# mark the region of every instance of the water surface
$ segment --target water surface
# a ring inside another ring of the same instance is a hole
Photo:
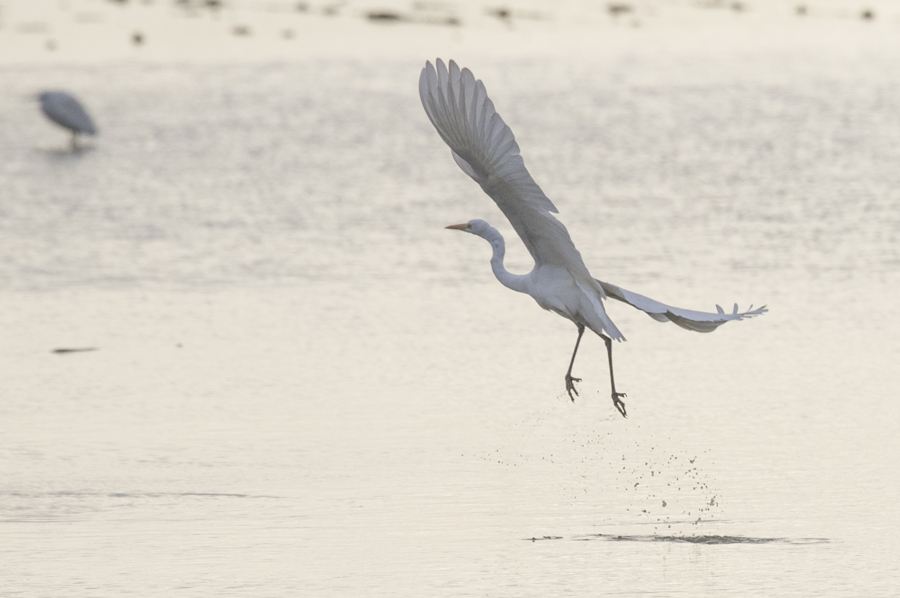
[[[394,596],[652,595],[888,596],[898,582],[897,374],[899,318],[893,299],[900,259],[900,88],[895,55],[797,52],[705,56],[643,52],[570,60],[484,61],[472,65],[517,135],[530,171],[555,203],[595,276],[686,308],[769,303],[770,314],[702,335],[655,322],[623,305],[609,311],[630,342],[616,346],[617,384],[628,393],[626,421],[610,405],[603,343],[588,337],[575,365],[582,395],[573,405],[564,393],[563,376],[575,337],[574,327],[493,281],[485,243],[442,227],[482,217],[505,232],[510,270],[527,271],[528,257],[497,209],[457,168],[417,104],[416,81],[422,59],[381,63],[320,61],[252,66],[7,67],[0,107],[0,262],[3,398],[0,402],[2,555],[7,595]],[[70,154],[65,134],[50,127],[22,97],[48,84],[82,90],[103,134],[86,150]]]

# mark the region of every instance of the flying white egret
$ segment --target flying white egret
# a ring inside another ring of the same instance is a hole
[[[563,224],[551,214],[559,212],[527,171],[512,132],[495,110],[482,82],[467,69],[461,69],[451,59],[448,70],[442,60],[436,59],[436,68],[428,61],[419,79],[419,94],[426,113],[440,136],[451,149],[452,156],[461,169],[479,184],[496,203],[522,240],[535,262],[533,270],[525,275],[512,274],[504,268],[505,243],[502,235],[485,221],[477,220],[445,227],[478,235],[491,244],[493,253],[490,263],[495,276],[506,287],[529,295],[542,307],[572,321],[577,327],[578,335],[565,379],[566,389],[572,401],[578,393],[573,383],[581,380],[572,376],[572,368],[585,327],[604,339],[607,348],[613,404],[625,417],[624,393],[617,392],[613,375],[612,340],[625,341],[624,337],[605,311],[603,301],[610,297],[629,304],[661,322],[670,321],[683,328],[699,332],[710,332],[726,322],[756,316],[768,311],[765,307],[739,313],[736,303],[732,313],[727,314],[717,305],[717,313],[695,311],[674,307],[593,278]]]
[[[92,120],[82,105],[74,96],[62,91],[44,91],[39,96],[42,111],[50,120],[72,132],[72,145],[73,149],[77,148],[77,135],[82,134],[94,135],[98,132]]]

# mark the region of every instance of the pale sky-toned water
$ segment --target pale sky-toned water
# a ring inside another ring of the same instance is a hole
[[[4,66],[0,116],[0,307],[1,546],[6,595],[468,596],[641,595],[891,596],[899,579],[897,356],[900,199],[897,52],[858,41],[858,51],[778,47],[761,52],[631,51],[574,58],[483,59],[468,61],[519,140],[527,166],[555,203],[594,275],[685,308],[769,303],[770,314],[704,335],[657,323],[622,304],[609,311],[630,342],[615,346],[617,385],[628,393],[626,421],[610,405],[603,344],[587,337],[575,366],[583,394],[573,405],[564,394],[563,377],[575,336],[574,327],[493,280],[484,241],[442,229],[448,224],[484,217],[507,234],[510,270],[527,270],[526,254],[490,200],[457,168],[419,106],[415,83],[425,56],[381,61],[315,60],[257,65]],[[50,84],[79,93],[102,132],[86,151],[67,153],[67,136],[43,120],[28,95]],[[57,354],[55,348],[89,348],[95,351]]]

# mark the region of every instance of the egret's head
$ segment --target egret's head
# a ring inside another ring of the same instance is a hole
[[[463,224],[452,225],[445,227],[447,229],[458,230],[484,237],[487,232],[493,228],[486,222],[479,219],[475,219]]]

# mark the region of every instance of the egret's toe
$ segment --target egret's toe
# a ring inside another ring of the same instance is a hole
[[[566,383],[566,389],[569,396],[573,403],[575,399],[574,396],[579,396],[578,392],[574,385],[574,382],[581,382],[581,378],[577,378],[567,375],[565,379]]]
[[[626,393],[612,392],[612,398],[614,405],[623,417],[627,417],[626,409],[624,402],[621,401],[620,397],[627,397]]]

